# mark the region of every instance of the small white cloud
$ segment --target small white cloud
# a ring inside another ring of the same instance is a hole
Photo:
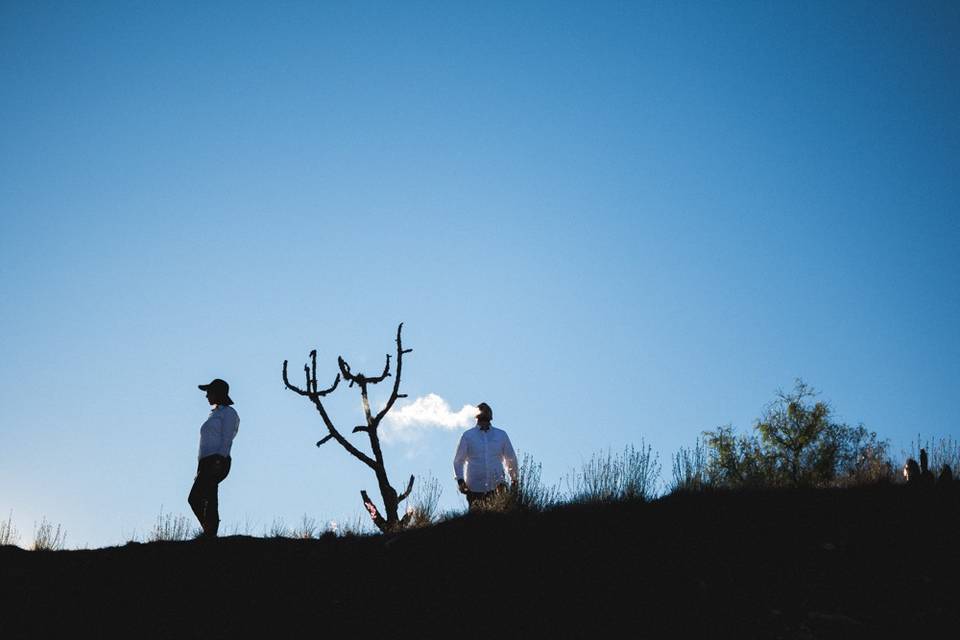
[[[467,429],[474,424],[477,408],[471,405],[465,405],[458,411],[454,412],[446,401],[436,394],[431,393],[401,407],[395,407],[386,417],[381,434],[385,441],[411,441],[416,439],[426,431],[432,429],[451,431]]]

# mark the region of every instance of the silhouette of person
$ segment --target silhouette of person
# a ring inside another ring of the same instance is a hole
[[[200,430],[200,438],[197,473],[188,497],[188,501],[203,530],[202,539],[216,538],[220,521],[218,507],[218,486],[229,474],[231,466],[231,448],[239,428],[239,417],[229,396],[229,384],[223,380],[215,379],[205,385],[198,385],[199,389],[205,391],[207,400],[213,408]]]
[[[903,475],[908,485],[914,485],[919,483],[920,477],[920,467],[914,459],[908,457],[903,469]]]
[[[920,464],[919,462],[920,475],[919,479],[922,486],[930,487],[934,485],[934,477],[928,466],[928,456],[925,449],[921,448],[920,451]]]
[[[476,417],[477,425],[463,433],[454,457],[454,469],[460,492],[465,495],[471,511],[488,497],[507,491],[504,470],[505,466],[514,488],[518,482],[517,459],[509,437],[505,431],[492,426],[493,411],[487,403],[479,403]]]

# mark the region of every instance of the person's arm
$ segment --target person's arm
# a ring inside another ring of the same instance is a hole
[[[453,462],[455,475],[460,491],[465,493],[467,490],[464,473],[464,468],[466,463],[468,448],[466,437],[466,432],[461,437]]]
[[[504,443],[502,453],[502,457],[503,463],[506,467],[507,472],[511,479],[512,484],[515,489],[518,483],[518,465],[517,458],[508,435],[504,431]]]

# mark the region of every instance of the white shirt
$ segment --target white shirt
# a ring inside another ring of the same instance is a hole
[[[217,454],[229,458],[233,441],[239,429],[239,417],[236,411],[230,405],[217,405],[210,413],[208,417],[201,427],[200,432],[199,458]]]
[[[506,465],[512,480],[517,481],[517,459],[510,440],[505,431],[494,427],[485,430],[477,426],[463,433],[454,458],[455,475],[458,480],[465,479],[468,489],[474,492],[487,492],[495,490],[497,485],[505,482],[504,466]],[[466,465],[466,475],[463,473]]]

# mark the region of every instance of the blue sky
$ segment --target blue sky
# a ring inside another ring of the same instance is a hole
[[[0,512],[11,513],[26,540],[41,517],[64,524],[70,546],[117,544],[149,529],[160,510],[184,514],[206,404],[196,385],[217,376],[229,380],[241,421],[231,476],[220,489],[224,527],[247,521],[258,532],[275,519],[351,520],[361,514],[358,490],[376,485],[371,473],[331,443],[316,449],[322,423],[307,402],[282,389],[280,364],[290,358],[295,371],[312,348],[331,381],[341,353],[358,369],[379,370],[399,322],[405,322],[405,389],[411,399],[437,393],[454,408],[487,400],[519,450],[532,453],[552,482],[600,449],[647,441],[659,452],[668,476],[670,455],[705,429],[728,423],[747,430],[774,393],[800,377],[822,391],[841,419],[873,428],[899,451],[917,435],[958,437],[960,242],[960,10],[952,3],[582,3],[125,3],[7,3],[0,8],[0,365]],[[451,476],[457,431],[424,428],[413,441],[394,441],[385,449],[392,480],[431,474],[443,482],[442,508],[461,506]],[[335,420],[349,430],[360,418],[359,398],[344,387],[330,401]]]

